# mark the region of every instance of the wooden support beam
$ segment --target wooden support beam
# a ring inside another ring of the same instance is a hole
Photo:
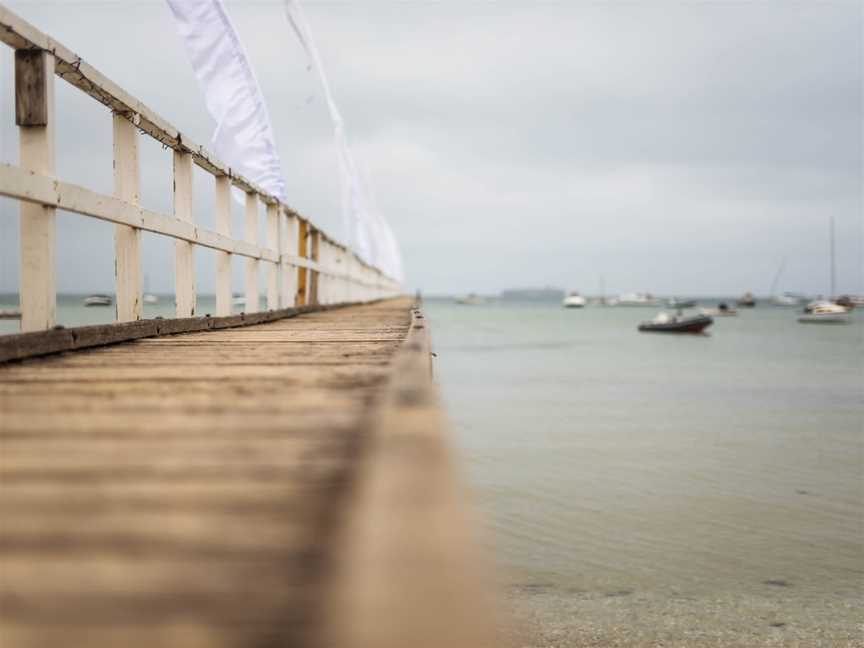
[[[279,265],[276,263],[267,263],[267,306],[268,310],[275,310],[280,308],[279,275]],[[280,211],[278,205],[274,204],[268,204],[266,208],[267,219],[266,244],[268,248],[278,250],[280,241],[279,234],[279,221]]]
[[[115,275],[116,297],[116,319],[120,322],[134,321],[142,318],[143,310],[141,272],[141,229],[124,225],[115,225]],[[127,116],[115,113],[113,117],[114,191],[116,197],[126,202],[136,205],[140,204],[139,146],[137,129]]]
[[[16,122],[19,126],[20,162],[22,168],[53,177],[55,168],[54,129],[54,70],[55,60],[52,54],[42,51],[15,50]],[[21,202],[20,206],[21,222],[20,242],[21,258],[20,298],[21,302],[21,331],[49,330],[56,324],[56,269],[55,265],[56,211],[55,207]]]
[[[283,210],[280,210],[279,217],[281,221],[280,232],[280,242],[279,246],[282,302],[283,307],[289,307],[294,305],[296,294],[296,284],[297,274],[294,267],[285,261],[285,255],[289,253],[291,248],[290,243],[296,240],[297,217],[287,213]]]
[[[175,257],[175,289],[176,311],[177,317],[191,317],[195,315],[196,305],[196,295],[194,269],[194,245],[186,241],[177,240],[175,244],[176,248]],[[192,155],[175,151],[174,156],[174,216],[182,222],[193,223],[192,198]]]
[[[258,270],[259,264],[257,259],[247,259],[245,263],[245,312],[250,313],[259,311],[260,306],[258,283]],[[256,246],[258,235],[258,199],[255,193],[246,193],[245,210],[245,241]]]
[[[298,267],[297,272],[297,290],[295,303],[298,307],[307,304],[307,278],[308,272],[305,267]],[[302,258],[307,258],[308,242],[308,235],[309,225],[307,221],[299,219],[298,234],[298,256]]]
[[[229,316],[232,311],[232,292],[231,288],[232,278],[232,260],[231,253],[219,251],[216,254],[216,311],[218,316]],[[231,186],[230,179],[226,176],[216,176],[215,181],[215,195],[216,229],[217,233],[227,238],[231,237]]]
[[[319,303],[319,271],[313,270],[311,273],[309,291],[309,304],[316,305]],[[310,249],[310,255],[313,261],[319,261],[320,245],[320,232],[313,228],[311,232]]]

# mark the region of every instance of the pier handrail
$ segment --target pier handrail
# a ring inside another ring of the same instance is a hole
[[[0,195],[21,201],[21,331],[49,330],[56,324],[55,216],[59,209],[115,223],[115,266],[117,322],[141,320],[143,312],[140,239],[143,230],[173,238],[176,242],[175,291],[177,317],[196,316],[194,246],[216,249],[216,316],[232,314],[231,257],[236,254],[246,259],[245,299],[247,312],[258,311],[258,263],[267,264],[266,300],[268,310],[307,305],[366,301],[399,294],[400,283],[363,261],[355,252],[334,240],[309,220],[229,167],[68,49],[0,4],[0,40],[15,51],[15,90],[16,122],[20,136],[20,166],[0,163]],[[111,109],[113,120],[114,195],[108,196],[54,177],[55,75]],[[174,208],[172,216],[141,207],[138,133],[144,133],[173,150]],[[215,177],[216,232],[195,226],[193,216],[192,163]],[[246,192],[244,239],[231,236],[231,186]],[[260,202],[266,204],[266,240],[262,246],[257,240]]]

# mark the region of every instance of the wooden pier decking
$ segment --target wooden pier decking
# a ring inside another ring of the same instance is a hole
[[[0,643],[5,648],[45,646],[492,646],[491,616],[473,542],[431,378],[429,341],[422,316],[405,298],[312,313],[252,326],[157,337],[0,365]]]

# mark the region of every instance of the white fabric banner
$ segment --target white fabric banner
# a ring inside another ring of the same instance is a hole
[[[167,0],[174,17],[205,99],[208,111],[217,124],[212,140],[213,151],[223,162],[282,201],[286,201],[285,183],[268,112],[258,83],[241,42],[221,0]]]
[[[349,244],[363,260],[381,270],[390,277],[400,281],[404,279],[400,249],[397,240],[387,220],[378,210],[368,184],[361,176],[349,147],[342,117],[335,102],[317,50],[299,0],[285,0],[286,14],[317,75],[333,123],[335,144],[342,192],[342,204],[343,226],[349,238]]]

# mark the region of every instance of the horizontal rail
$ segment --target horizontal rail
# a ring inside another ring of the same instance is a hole
[[[69,183],[64,182],[11,165],[0,163],[0,195],[32,203],[52,206],[67,211],[96,218],[103,221],[135,227],[145,231],[168,236],[212,249],[272,263],[282,262],[295,267],[308,269],[333,278],[347,279],[349,275],[308,258],[287,254],[280,255],[274,250],[239,241],[166,215]],[[378,285],[373,283],[357,280],[362,285]]]

